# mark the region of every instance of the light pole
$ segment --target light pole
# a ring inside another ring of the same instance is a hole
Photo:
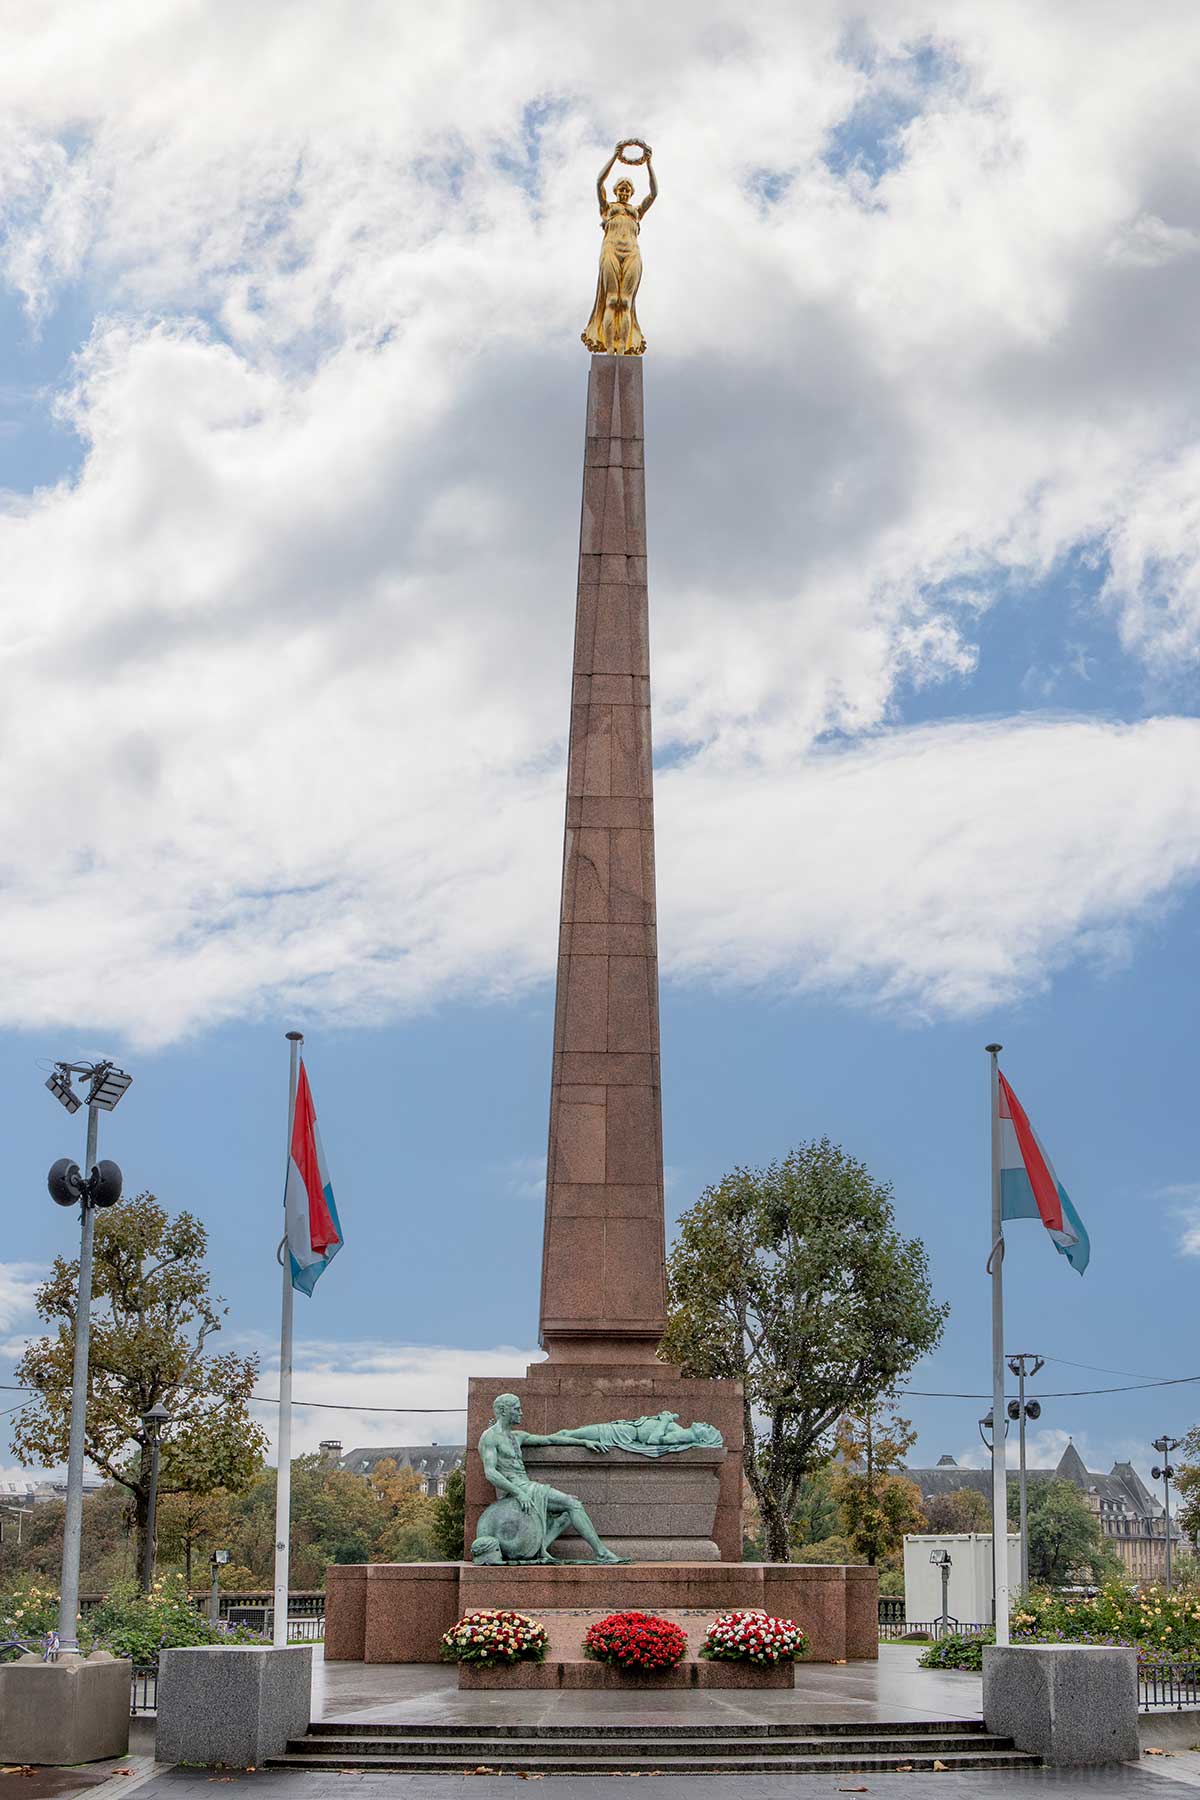
[[[215,1626],[219,1624],[220,1612],[219,1579],[220,1568],[229,1562],[230,1554],[229,1550],[214,1550],[210,1558],[211,1591],[210,1610],[211,1623]]]
[[[990,1409],[978,1422],[981,1440],[991,1456],[993,1468],[993,1495],[995,1486],[996,1456],[994,1418],[994,1409]],[[993,1506],[992,1542],[993,1582],[992,1611],[994,1623],[996,1615],[996,1591],[1000,1568],[998,1557],[1002,1552],[1007,1557],[1007,1533],[1002,1547],[998,1542],[998,1535],[995,1526],[996,1510]],[[1008,1422],[1004,1419],[1002,1443],[1008,1433]]]
[[[73,1077],[78,1076],[87,1088],[86,1175],[68,1158],[58,1160],[49,1171],[48,1188],[57,1205],[81,1207],[81,1241],[75,1324],[75,1332],[58,1640],[58,1652],[79,1654],[77,1630],[89,1350],[95,1208],[115,1204],[121,1194],[122,1174],[115,1162],[97,1162],[99,1112],[114,1110],[133,1078],[104,1060],[96,1064],[57,1062],[46,1085],[71,1115],[83,1104],[72,1088]]]
[[[944,1638],[948,1635],[949,1627],[948,1594],[950,1573],[952,1566],[952,1556],[948,1550],[932,1550],[930,1554],[930,1563],[940,1568],[941,1580],[941,1606],[940,1635]]]
[[[147,1532],[143,1551],[140,1575],[142,1593],[149,1593],[152,1583],[155,1560],[157,1499],[162,1428],[173,1421],[160,1400],[141,1417],[147,1434],[150,1451],[150,1469],[147,1508]]]
[[[1028,1353],[1016,1353],[1008,1358],[1008,1368],[1019,1377],[1019,1399],[1008,1403],[1007,1411],[1010,1420],[1019,1420],[1019,1499],[1021,1588],[1023,1596],[1029,1592],[1029,1574],[1026,1461],[1026,1418],[1037,1420],[1041,1412],[1040,1403],[1035,1400],[1025,1401],[1025,1379],[1036,1374],[1044,1365],[1044,1358]]]
[[[1172,1439],[1165,1434],[1151,1444],[1163,1456],[1163,1465],[1152,1467],[1152,1476],[1155,1480],[1162,1479],[1164,1483],[1164,1507],[1166,1540],[1165,1563],[1165,1585],[1169,1594],[1172,1583],[1170,1493],[1170,1482],[1175,1470],[1168,1460],[1170,1454],[1181,1444],[1182,1440]]]

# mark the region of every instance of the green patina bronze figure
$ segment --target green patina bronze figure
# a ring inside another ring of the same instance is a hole
[[[679,1415],[668,1410],[655,1415],[641,1417],[635,1420],[618,1420],[567,1429],[545,1436],[525,1434],[524,1443],[531,1445],[556,1446],[582,1446],[602,1454],[617,1449],[645,1456],[656,1457],[700,1447],[723,1448],[723,1437],[716,1428],[698,1420],[686,1428],[678,1423]]]
[[[503,1393],[493,1402],[495,1421],[480,1437],[478,1448],[486,1477],[500,1497],[480,1515],[471,1559],[477,1563],[516,1562],[552,1563],[558,1560],[550,1555],[550,1547],[569,1526],[592,1548],[597,1562],[617,1563],[622,1560],[602,1543],[579,1498],[529,1478],[522,1461],[522,1443],[527,1441],[546,1442],[518,1429],[522,1415],[519,1397]]]

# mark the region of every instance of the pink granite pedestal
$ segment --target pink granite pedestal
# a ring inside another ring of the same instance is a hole
[[[380,1663],[437,1662],[442,1634],[466,1612],[481,1609],[515,1609],[538,1618],[574,1614],[585,1619],[624,1609],[692,1616],[699,1633],[715,1613],[752,1607],[799,1622],[810,1640],[805,1662],[873,1660],[878,1656],[877,1575],[873,1568],[835,1565],[705,1563],[689,1564],[478,1566],[468,1564],[332,1565],[327,1572],[325,1660]]]

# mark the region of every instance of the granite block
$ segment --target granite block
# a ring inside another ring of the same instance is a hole
[[[620,1184],[660,1183],[662,1176],[658,1132],[660,1128],[659,1091],[648,1086],[624,1086],[610,1088],[606,1116],[606,1177]],[[632,1279],[637,1272],[631,1267],[629,1273]],[[657,1259],[660,1264],[663,1256],[658,1253]]]
[[[606,1048],[611,1051],[642,1051],[650,1040],[650,1018],[647,959],[645,955],[625,957],[610,954],[608,961],[607,1034]]]
[[[157,1761],[240,1767],[260,1766],[267,1757],[281,1754],[290,1738],[304,1734],[310,1717],[312,1646],[281,1647],[220,1645],[162,1650],[160,1657],[155,1752]]]
[[[566,979],[566,1008],[562,1040],[564,1050],[571,1052],[603,1052],[607,1045],[608,974],[609,959],[604,956],[574,955],[570,956]]]
[[[74,1765],[127,1754],[129,1741],[131,1663],[100,1650],[87,1657],[73,1653],[51,1664],[32,1653],[0,1666],[0,1757],[9,1765]]]
[[[1137,1653],[1130,1647],[1069,1644],[1046,1645],[985,1645],[983,1649],[983,1712],[987,1730],[1012,1738],[1018,1749],[1041,1756],[1050,1765],[1075,1767],[1139,1760]]]
[[[605,1179],[606,1105],[574,1105],[564,1100],[561,1092],[556,1115],[553,1178],[555,1182],[584,1183],[603,1183]]]
[[[364,1645],[364,1661],[376,1663],[430,1663],[438,1660],[442,1635],[461,1617],[459,1585],[461,1567],[458,1563],[368,1565],[368,1622]]]
[[[347,1565],[331,1564],[326,1571],[326,1611],[324,1661],[363,1661],[364,1657],[367,1604],[367,1565]]]

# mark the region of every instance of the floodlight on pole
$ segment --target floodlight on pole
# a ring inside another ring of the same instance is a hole
[[[88,1392],[93,1253],[96,1209],[113,1205],[121,1196],[122,1174],[115,1162],[97,1160],[99,1112],[112,1110],[131,1084],[132,1077],[108,1061],[74,1063],[58,1060],[46,1085],[71,1115],[84,1103],[74,1091],[73,1082],[77,1076],[86,1087],[87,1127],[84,1171],[67,1157],[56,1162],[48,1175],[50,1197],[60,1206],[80,1206],[81,1232],[75,1323],[67,1483],[63,1539],[58,1638],[58,1653],[78,1657],[78,1611],[87,1396]]]
[[[1172,1452],[1180,1446],[1182,1439],[1172,1439],[1165,1434],[1152,1442],[1152,1447],[1158,1451],[1163,1458],[1162,1466],[1154,1466],[1151,1471],[1153,1480],[1163,1479],[1164,1486],[1165,1548],[1165,1586],[1169,1594],[1172,1584],[1172,1557],[1170,1503],[1170,1483],[1176,1472],[1174,1466],[1167,1460]]]
[[[45,1084],[48,1089],[63,1106],[72,1115],[80,1109],[82,1102],[73,1090],[69,1073],[61,1066],[57,1066]]]
[[[88,1103],[106,1111],[113,1111],[132,1083],[132,1076],[110,1063],[100,1063],[92,1069],[92,1086]]]

